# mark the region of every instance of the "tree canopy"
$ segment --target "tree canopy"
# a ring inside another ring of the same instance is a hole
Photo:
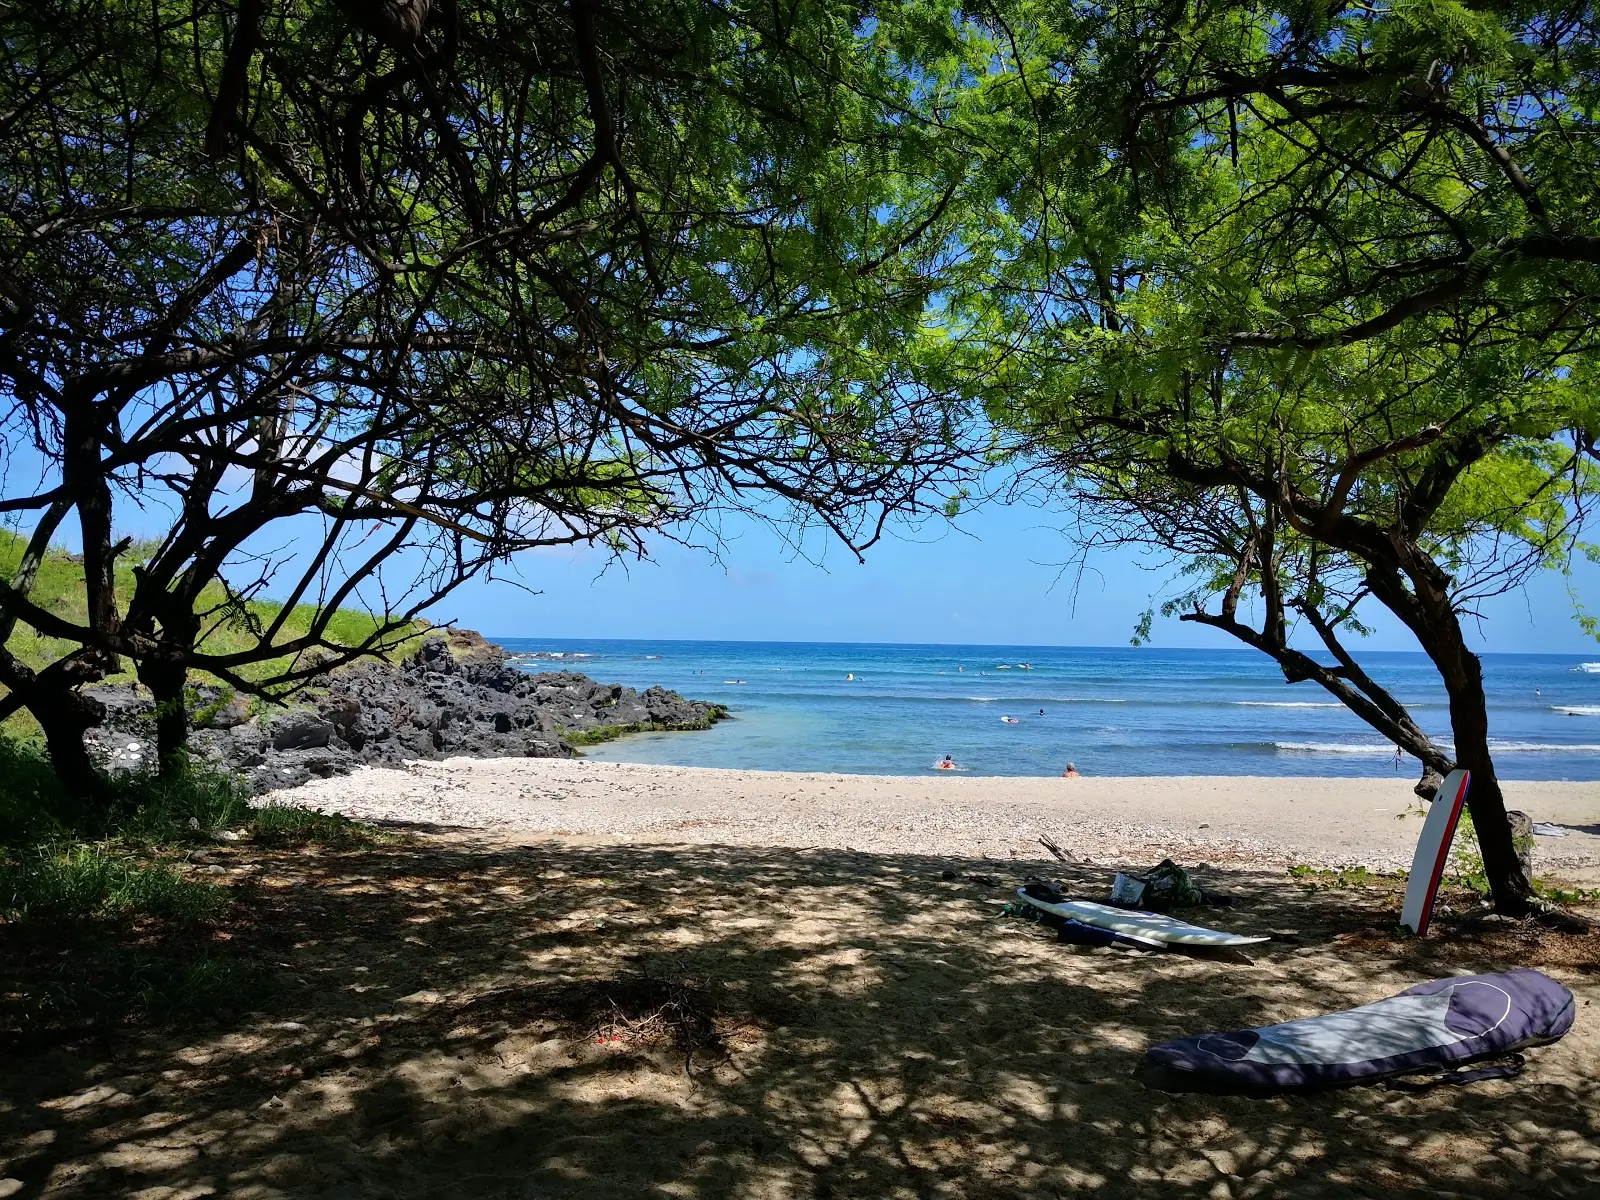
[[[1570,559],[1595,490],[1593,359],[1597,274],[1595,17],[1588,6],[1434,3],[1355,8],[1225,1],[1217,4],[1005,5],[975,17],[995,46],[986,103],[970,118],[988,147],[1012,147],[995,178],[1012,245],[988,305],[974,311],[1007,365],[989,378],[990,409],[1022,459],[1071,501],[1094,535],[1155,545],[1186,562],[1191,585],[1175,607],[1274,656],[1290,679],[1314,679],[1430,767],[1470,766],[1474,814],[1499,902],[1516,908],[1527,887],[1517,874],[1490,751],[1480,668],[1461,627],[1476,600]],[[1370,597],[1394,612],[1437,664],[1451,698],[1454,748],[1438,746],[1353,658],[1341,635],[1361,629],[1357,606]],[[1286,627],[1302,616],[1333,661],[1295,650]],[[1259,627],[1241,617],[1242,598],[1260,607]]]
[[[767,7],[678,0],[637,5],[356,0],[126,5],[113,0],[52,0],[2,17],[10,60],[0,82],[0,396],[13,456],[0,506],[34,541],[0,598],[5,615],[74,641],[78,649],[37,673],[0,654],[8,702],[55,714],[63,747],[96,715],[76,689],[126,659],[167,699],[196,668],[250,685],[240,667],[290,652],[352,653],[315,624],[291,638],[268,625],[253,649],[208,656],[203,631],[263,590],[332,607],[406,562],[370,641],[519,547],[598,539],[623,549],[717,508],[781,502],[863,548],[891,514],[959,501],[970,451],[997,449],[1073,504],[1093,535],[1155,544],[1188,565],[1182,612],[1273,655],[1290,679],[1315,680],[1432,769],[1470,765],[1476,821],[1501,902],[1522,896],[1495,776],[1479,665],[1461,628],[1476,600],[1571,559],[1595,490],[1596,56],[1592,7],[1426,0],[1383,8],[1218,2]],[[1432,740],[1348,649],[1371,600],[1395,613],[1437,665],[1451,697],[1454,746]],[[28,600],[29,564],[70,517],[83,549],[90,615],[70,628]],[[119,513],[161,515],[165,532],[123,604],[114,595]],[[322,536],[275,557],[269,532],[312,519]],[[1294,620],[1308,623],[1332,662],[1291,644]]]
[[[967,165],[935,123],[915,117],[939,100],[935,75],[912,73],[849,4],[780,9],[674,0],[642,5],[314,0],[126,4],[116,0],[50,0],[0,16],[9,55],[0,83],[0,387],[9,457],[1,508],[34,542],[0,599],[6,614],[79,647],[40,672],[0,651],[0,681],[44,723],[59,761],[86,780],[78,735],[99,714],[77,688],[130,659],[170,712],[164,746],[182,743],[182,680],[197,668],[254,691],[247,663],[318,650],[276,684],[288,687],[376,645],[465,578],[528,546],[598,540],[624,551],[717,507],[787,506],[796,519],[819,521],[859,550],[877,538],[888,515],[944,502],[965,455],[966,417],[923,377],[941,358],[940,291],[961,273],[947,235]],[[208,653],[207,623],[248,619],[243,601],[269,590],[286,605],[366,602],[387,616],[360,647],[337,645],[320,621],[293,634],[269,622],[252,649]],[[73,521],[89,594],[88,618],[73,624],[29,601],[30,564]],[[128,527],[159,539],[122,601],[112,581]]]

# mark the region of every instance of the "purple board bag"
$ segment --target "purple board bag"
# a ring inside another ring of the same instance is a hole
[[[1155,1086],[1186,1090],[1275,1091],[1367,1082],[1419,1071],[1444,1071],[1471,1062],[1510,1055],[1522,1049],[1557,1041],[1571,1028],[1576,1008],[1569,989],[1537,970],[1523,969],[1501,974],[1458,976],[1426,982],[1377,1003],[1322,1016],[1252,1029],[1198,1035],[1151,1046],[1145,1054],[1156,1070]]]

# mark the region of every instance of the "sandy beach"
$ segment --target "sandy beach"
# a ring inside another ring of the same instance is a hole
[[[19,1069],[0,1070],[0,1194],[68,1200],[275,1200],[686,1197],[707,1200],[1027,1200],[1417,1195],[1593,1197],[1600,1174],[1600,936],[1490,916],[1474,893],[1447,883],[1429,939],[1398,932],[1399,882],[1365,873],[1285,873],[1284,863],[1400,865],[1418,826],[1406,780],[893,778],[673,769],[578,761],[454,760],[336,778],[278,794],[404,829],[342,849],[223,843],[191,857],[187,869],[240,892],[241,902],[209,935],[212,951],[270,968],[248,1006],[208,1022],[17,1042]],[[1529,1051],[1521,1076],[1414,1092],[1372,1086],[1263,1099],[1159,1091],[1141,1081],[1145,1048],[1164,1039],[1305,1017],[1369,1003],[1431,978],[1536,966],[1575,993],[1578,1021],[1561,1042]],[[1000,914],[1024,877],[1044,873],[1078,896],[1104,895],[1114,869],[1171,854],[1235,902],[1204,922],[1268,940],[1224,956],[1062,946],[1046,926]],[[1573,876],[1596,870],[1600,784],[1511,784],[1513,803],[1575,832],[1538,841],[1541,872]],[[42,981],[70,968],[49,938],[15,952]],[[1077,861],[1047,859],[1039,835],[1052,835]]]
[[[1230,959],[1061,946],[1047,927],[998,915],[1031,863],[948,855],[641,842],[648,837],[760,837],[761,812],[716,808],[725,824],[634,833],[642,844],[480,831],[413,834],[342,852],[221,845],[197,868],[246,891],[215,950],[272,963],[273,977],[244,1011],[188,1027],[113,1031],[76,1043],[38,1046],[0,1072],[0,1187],[53,1200],[280,1200],[684,1197],[714,1200],[986,1200],[1407,1196],[1592,1198],[1600,1171],[1600,938],[1485,918],[1471,894],[1448,888],[1430,939],[1398,937],[1393,881],[1303,877],[1234,864],[1200,873],[1236,900],[1210,922],[1272,939]],[[1430,978],[1537,966],[1576,993],[1578,1022],[1562,1042],[1530,1051],[1520,1077],[1414,1092],[1372,1086],[1266,1099],[1155,1091],[1139,1079],[1146,1047],[1169,1038],[1311,1016],[1373,1001]],[[492,764],[478,780],[451,766],[409,777],[439,819],[464,819],[472,790],[518,795],[510,780],[597,796],[631,773],[564,763],[562,772],[526,775]],[[652,793],[635,775],[638,825],[730,802],[686,790]],[[903,809],[896,828],[840,823],[832,839],[969,837],[916,827]],[[1104,892],[1109,867],[1053,864],[1046,870],[1079,895]],[[945,782],[928,794],[976,799],[991,781]],[[371,780],[344,780],[349,807],[377,803]],[[55,944],[37,947],[38,971],[61,970]],[[594,799],[546,804],[568,822]],[[804,798],[844,784],[788,780]],[[1224,793],[1187,815],[1229,812]],[[787,823],[774,837],[828,830]]]
[[[590,843],[770,846],[1033,860],[1044,855],[1038,839],[1045,834],[1086,863],[1147,866],[1169,855],[1186,862],[1280,867],[1293,864],[1390,870],[1408,867],[1422,816],[1410,778],[1157,777],[1057,779],[948,776],[903,777],[745,771],[546,759],[451,760],[413,763],[404,770],[368,769],[269,796],[358,818],[435,829],[492,831],[500,838],[558,838]],[[1568,836],[1536,839],[1536,870],[1574,882],[1600,882],[1600,783],[1508,782],[1504,786],[1510,805],[1569,830]]]

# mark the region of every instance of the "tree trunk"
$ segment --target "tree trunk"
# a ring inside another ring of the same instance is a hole
[[[1479,657],[1458,643],[1453,653],[1432,655],[1445,676],[1458,765],[1472,773],[1466,803],[1472,817],[1496,911],[1513,916],[1524,916],[1530,909],[1532,886],[1514,843],[1512,829],[1488,744],[1488,718]]]
[[[111,797],[105,779],[95,768],[84,743],[84,733],[104,720],[104,707],[100,701],[79,691],[81,685],[103,677],[102,654],[83,649],[37,673],[18,661],[12,653],[0,645],[0,681],[10,690],[9,703],[26,707],[45,733],[47,750],[56,775],[66,789],[72,806],[80,810],[104,809]]]
[[[139,680],[150,689],[155,701],[156,750],[159,774],[164,778],[171,778],[181,773],[187,765],[187,744],[188,724],[185,692],[187,673],[182,663],[174,663],[164,658],[152,657],[140,661],[138,668]]]
[[[77,726],[72,723],[52,721],[44,729],[49,757],[56,776],[78,806],[91,809],[102,808],[107,799],[105,783],[96,770],[86,748],[83,735],[87,726]]]
[[[1374,596],[1406,624],[1438,670],[1448,693],[1456,764],[1472,773],[1467,802],[1479,843],[1485,873],[1496,911],[1519,918],[1531,909],[1532,884],[1515,850],[1511,827],[1488,743],[1489,726],[1480,659],[1468,648],[1450,593],[1451,578],[1417,545],[1395,538],[1398,564],[1375,564],[1365,579]],[[1400,569],[1411,582],[1411,590],[1402,585]]]
[[[55,774],[66,790],[73,807],[86,812],[103,812],[109,804],[110,794],[105,779],[95,767],[86,747],[84,737],[85,731],[103,721],[104,709],[98,701],[75,690],[50,688],[46,694],[30,697],[28,707],[43,729],[48,753]]]

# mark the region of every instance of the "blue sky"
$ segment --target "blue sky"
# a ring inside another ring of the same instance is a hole
[[[1127,645],[1136,620],[1171,574],[1145,568],[1131,550],[1092,556],[1081,575],[1069,566],[1074,550],[1037,507],[993,505],[962,516],[959,531],[940,521],[889,535],[859,563],[838,544],[813,536],[800,558],[770,526],[746,520],[726,524],[720,554],[662,543],[647,562],[613,562],[599,551],[562,549],[520,556],[511,580],[470,582],[429,615],[498,637],[772,640],[1034,645]],[[1550,574],[1522,591],[1491,600],[1468,631],[1480,651],[1591,654],[1600,659],[1600,647],[1575,621],[1565,579]],[[1174,620],[1156,620],[1153,645],[1238,647],[1224,634]],[[1374,605],[1363,613],[1376,634],[1359,645],[1382,650],[1416,650],[1408,633]],[[1600,609],[1600,567],[1582,563],[1571,581],[1585,602]],[[157,535],[160,524],[129,525],[118,532]],[[69,520],[60,540],[74,547],[77,527]],[[278,530],[272,544],[293,543],[291,534]],[[10,468],[30,466],[24,453]]]
[[[1137,555],[1124,551],[1093,556],[1081,577],[1062,566],[1074,552],[1037,509],[993,507],[963,518],[963,533],[938,524],[888,537],[859,564],[838,546],[817,541],[808,547],[820,564],[796,557],[770,528],[747,522],[725,526],[720,561],[709,552],[664,545],[648,563],[608,563],[599,552],[558,551],[521,557],[516,582],[478,582],[458,591],[438,614],[491,636],[965,643],[1036,645],[1127,645],[1135,621],[1167,575],[1142,568]],[[1600,654],[1600,648],[1574,621],[1564,578],[1549,575],[1526,590],[1490,601],[1471,633],[1479,650]],[[1238,646],[1226,636],[1174,620],[1156,622],[1154,644],[1160,646]],[[1366,616],[1378,630],[1362,644],[1371,649],[1416,650],[1408,634],[1376,609]],[[1573,577],[1581,596],[1600,595],[1600,569],[1585,565]]]

